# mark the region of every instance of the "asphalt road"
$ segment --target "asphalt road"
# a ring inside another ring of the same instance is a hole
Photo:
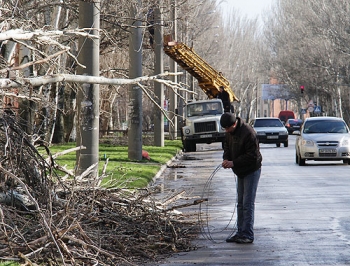
[[[313,265],[350,265],[350,166],[337,162],[307,162],[306,166],[298,166],[295,162],[295,136],[290,136],[288,148],[282,147],[278,148],[273,145],[261,144],[261,150],[263,157],[262,172],[257,194],[255,217],[255,240],[253,244],[246,244],[226,243],[225,240],[235,227],[236,181],[231,170],[217,168],[221,164],[222,152],[220,144],[202,145],[197,145],[197,152],[184,154],[183,160],[177,160],[172,163],[180,168],[168,168],[156,182],[161,188],[163,195],[185,191],[187,198],[194,199],[202,197],[208,198],[208,203],[199,207],[195,206],[180,211],[197,214],[200,219],[202,227],[202,233],[194,243],[199,249],[177,254],[158,265],[168,266],[173,265]]]

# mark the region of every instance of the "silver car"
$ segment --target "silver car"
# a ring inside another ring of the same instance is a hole
[[[259,138],[259,143],[272,144],[276,144],[277,147],[280,147],[281,143],[283,143],[284,147],[288,147],[288,132],[287,130],[279,118],[269,117],[265,117],[261,118],[256,118],[252,120],[251,120],[249,124],[253,127],[257,134],[258,140]]]
[[[343,119],[334,117],[313,117],[305,119],[305,120],[300,132],[297,137],[295,146],[296,152],[296,163],[300,166],[304,166],[306,161],[306,160],[323,161],[328,161],[343,160],[343,163],[350,164],[350,133],[348,127]]]

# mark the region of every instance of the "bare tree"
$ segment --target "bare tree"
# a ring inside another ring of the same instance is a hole
[[[251,116],[258,116],[257,109],[258,94],[259,84],[265,82],[268,75],[268,70],[264,67],[265,54],[262,41],[262,33],[259,26],[258,18],[250,19],[241,15],[237,10],[233,9],[227,18],[223,23],[224,32],[225,32],[222,46],[225,52],[225,60],[222,61],[225,64],[224,71],[231,83],[231,87],[241,101],[235,107],[237,115],[244,117],[248,122]]]
[[[328,115],[342,116],[346,115],[348,121],[349,119],[349,106],[348,102],[349,96],[347,84],[349,74],[347,61],[349,52],[347,44],[349,36],[348,32],[349,24],[347,18],[349,10],[347,1],[340,1],[335,5],[330,1],[288,1],[280,1],[274,11],[267,24],[266,36],[272,51],[271,55],[274,59],[271,66],[275,71],[279,79],[291,85],[291,87],[296,93],[300,85],[305,85],[305,94],[301,96],[301,107],[305,107],[305,105],[309,100],[313,100],[323,107],[323,111]]]

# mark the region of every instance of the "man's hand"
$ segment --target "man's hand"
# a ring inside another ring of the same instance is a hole
[[[224,160],[222,164],[222,167],[225,168],[232,168],[233,166],[233,161]]]

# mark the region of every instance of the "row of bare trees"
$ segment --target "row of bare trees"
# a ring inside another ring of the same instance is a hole
[[[277,1],[270,12],[265,14],[263,25],[259,19],[248,19],[233,9],[224,17],[218,1],[212,0],[175,0],[177,15],[175,21],[171,17],[171,10],[175,1],[167,0],[155,1],[149,0],[138,3],[138,13],[142,19],[142,28],[143,38],[142,47],[134,49],[143,49],[143,75],[154,75],[154,51],[151,42],[152,22],[150,18],[150,11],[156,4],[160,4],[164,21],[163,25],[165,35],[170,35],[178,41],[193,47],[195,51],[229,80],[235,93],[241,101],[235,105],[237,114],[248,120],[253,116],[262,115],[257,112],[256,107],[260,100],[258,91],[263,83],[268,83],[272,76],[280,83],[287,84],[290,91],[291,98],[301,110],[311,100],[321,107],[325,115],[343,116],[346,120],[350,120],[349,70],[347,60],[349,53],[348,42],[350,25],[348,21],[349,5],[346,0],[339,0],[336,5],[328,0],[293,1],[289,0]],[[1,51],[0,72],[1,78],[34,77],[56,74],[75,74],[76,68],[80,63],[77,59],[78,53],[78,37],[87,34],[78,28],[77,1],[37,1],[1,1],[0,32]],[[37,87],[24,86],[17,89],[2,88],[3,108],[10,106],[28,122],[27,131],[44,135],[47,141],[64,142],[74,137],[75,100],[77,87],[74,83],[60,82]],[[101,1],[100,62],[100,75],[109,78],[128,78],[129,60],[129,45],[128,40],[130,25],[129,9],[131,4],[135,4],[139,1]],[[127,126],[128,116],[128,85],[100,85],[100,128],[103,132],[109,129],[122,129]],[[194,97],[199,99],[207,97],[188,74],[184,73],[177,79],[180,85],[195,92]],[[143,128],[149,129],[154,117],[154,103],[143,95]],[[155,97],[153,93],[153,82],[144,82],[144,87],[151,97]],[[165,99],[169,98],[171,89],[165,88]],[[305,85],[305,93],[301,95],[299,89],[300,85]],[[169,69],[170,61],[165,56],[165,68]],[[94,38],[98,36],[87,35],[86,38]],[[174,37],[173,30],[176,25],[177,30]]]
[[[350,23],[348,19],[350,10],[350,5],[348,1],[342,0],[335,2],[328,0],[321,0],[299,1],[284,0],[278,1],[265,21],[264,42],[270,51],[270,58],[267,62],[274,75],[282,82],[289,84],[291,89],[299,94],[296,99],[301,107],[305,107],[308,101],[312,100],[322,107],[323,114],[341,117],[350,123],[350,112],[349,67],[349,45]],[[300,95],[300,85],[305,87],[305,93]]]
[[[261,101],[257,92],[262,84],[269,83],[271,78],[275,79],[281,84],[287,84],[289,100],[293,102],[297,113],[306,108],[310,100],[322,108],[322,115],[343,117],[349,124],[350,120],[350,108],[349,69],[348,58],[350,53],[349,48],[350,24],[348,20],[350,5],[348,1],[342,0],[335,3],[329,0],[294,1],[290,0],[275,0],[271,10],[264,13],[261,24],[258,18],[250,19],[240,16],[237,10],[232,10],[229,17],[223,23],[223,31],[219,50],[223,49],[226,53],[221,61],[217,58],[216,64],[230,81],[233,89],[241,100],[236,109],[238,114],[249,120],[250,116],[260,115],[255,108],[257,102]],[[304,94],[300,93],[300,86],[304,86]],[[310,113],[311,116],[319,114]]]
[[[132,25],[129,15],[130,5],[137,4],[138,10],[138,17],[142,18],[142,28],[143,38],[142,47],[134,47],[143,50],[143,74],[146,76],[154,74],[154,48],[150,42],[152,23],[149,15],[156,2],[152,1],[143,1],[141,6],[135,1],[101,1],[101,27],[100,36],[91,36],[78,27],[79,14],[76,12],[78,5],[75,1],[60,1],[53,3],[49,1],[7,1],[2,4],[1,15],[1,60],[0,71],[2,78],[41,77],[54,74],[75,74],[77,66],[81,64],[77,59],[79,53],[78,42],[78,37],[85,34],[86,38],[100,38],[100,69],[101,76],[116,79],[128,78],[129,60],[129,46],[128,39]],[[75,103],[77,87],[74,83],[60,82],[35,87],[25,85],[15,89],[9,88],[8,83],[2,81],[3,108],[11,107],[28,122],[28,132],[44,134],[46,141],[60,142],[67,141],[74,136]],[[199,40],[194,34],[204,39],[206,31],[201,32],[202,25],[195,25],[196,18],[200,15],[206,19],[215,9],[215,1],[203,1],[199,5],[194,1],[176,1],[177,16],[176,21],[170,19],[170,8],[174,8],[170,0],[159,1],[162,10],[164,22],[164,34],[171,34],[176,22],[178,26],[179,40],[185,42],[193,42]],[[128,85],[105,85],[100,87],[100,127],[102,131],[125,128],[128,120]],[[144,129],[148,129],[153,121],[154,103],[144,95],[143,112],[143,119]],[[155,97],[153,91],[153,82],[144,82],[143,87],[148,90],[151,97]],[[185,88],[191,79],[185,74],[179,81]],[[172,90],[166,90],[165,96],[167,99]],[[207,30],[210,30],[210,20],[207,20]],[[166,68],[170,60],[166,58]]]

